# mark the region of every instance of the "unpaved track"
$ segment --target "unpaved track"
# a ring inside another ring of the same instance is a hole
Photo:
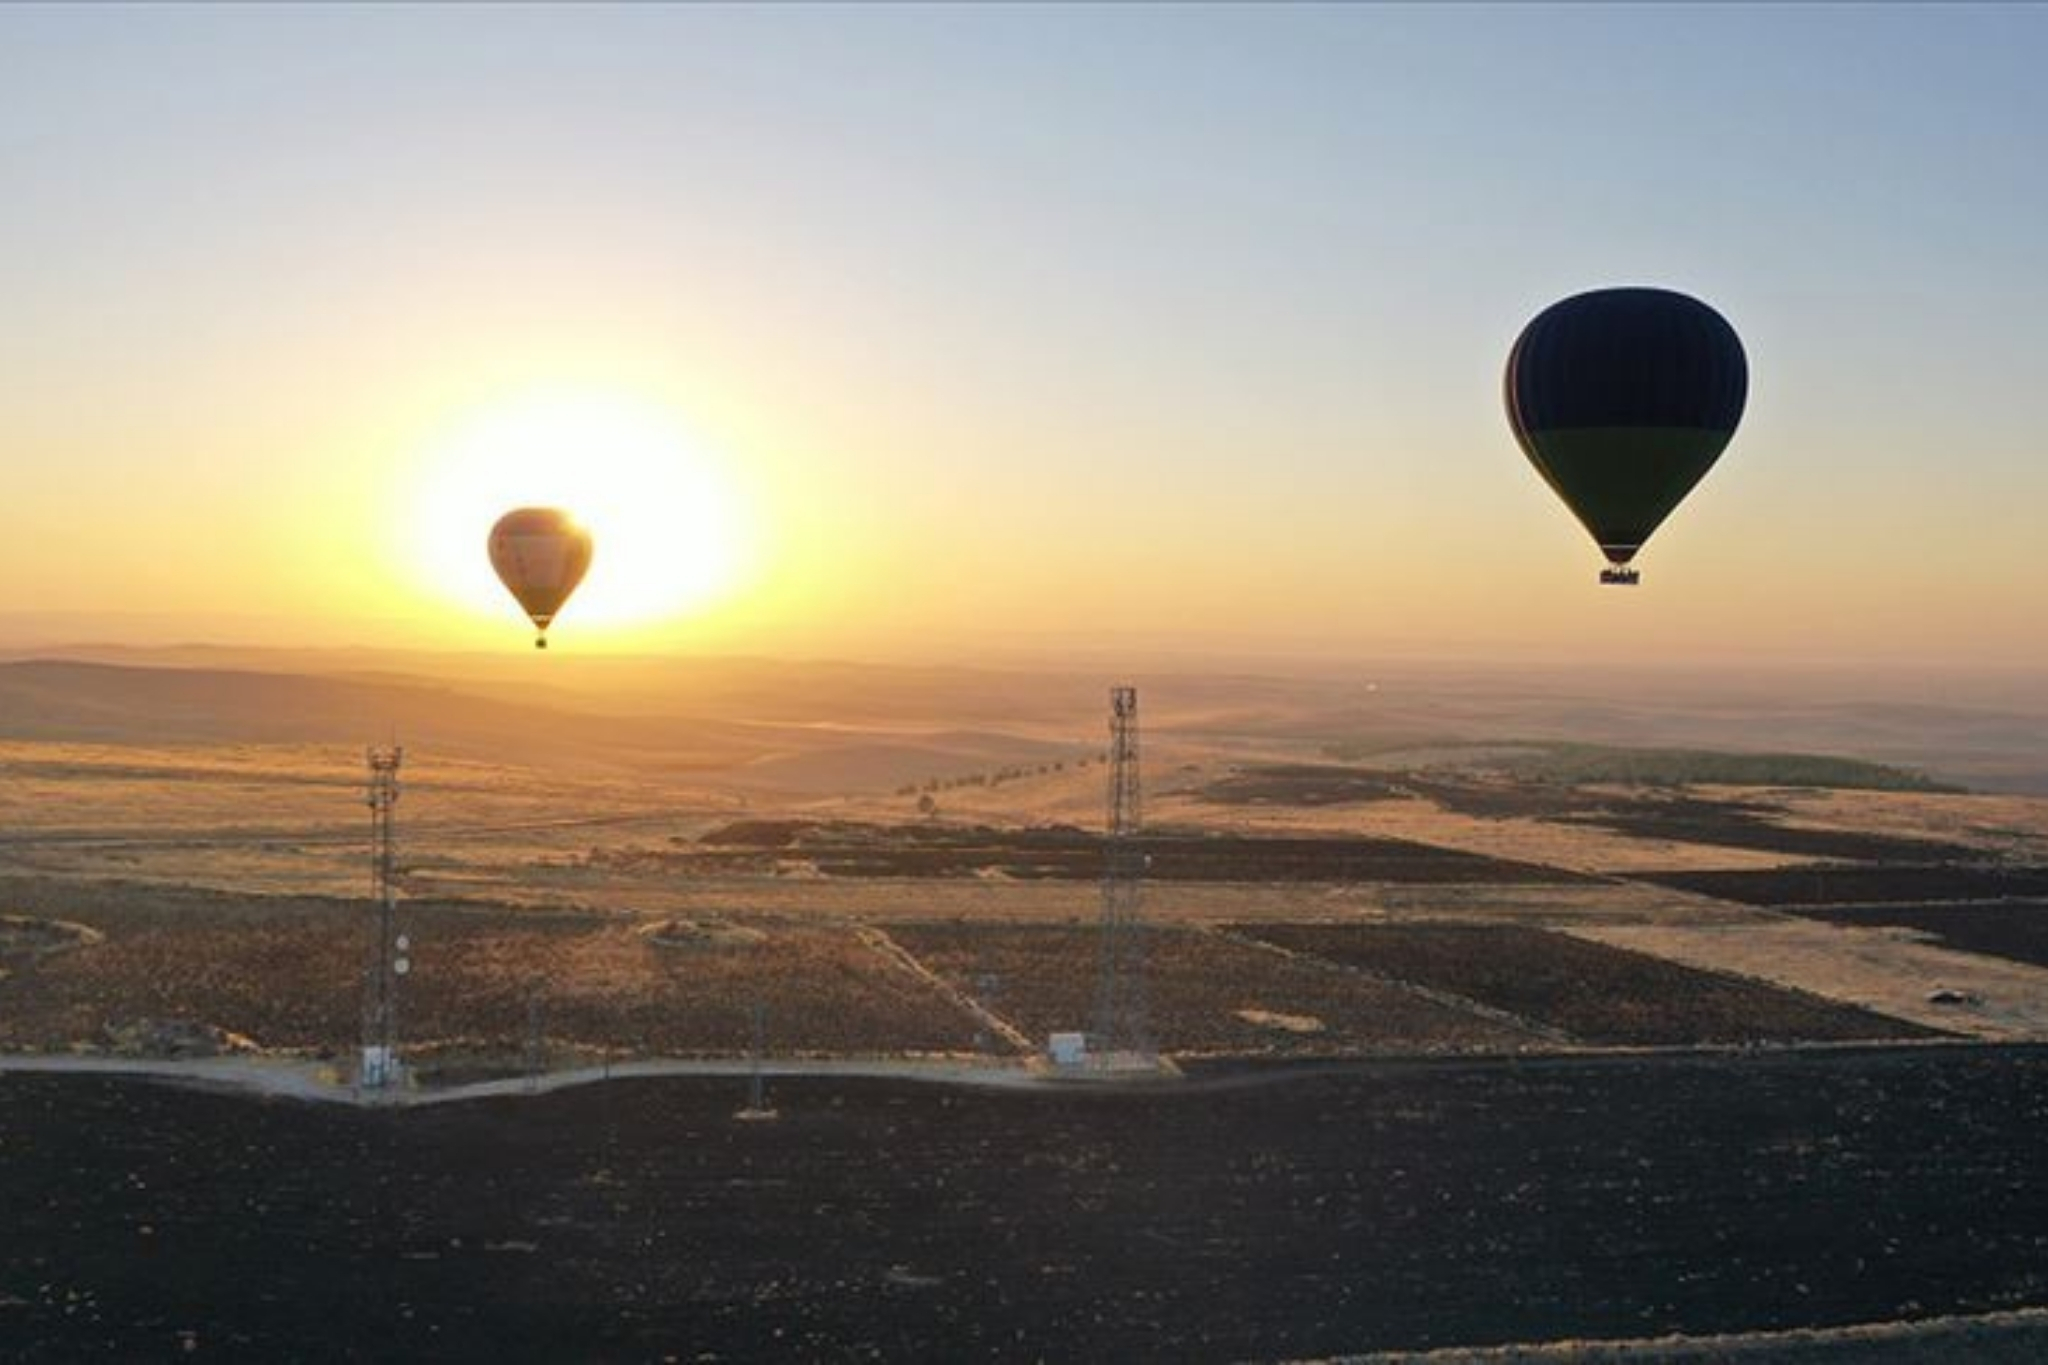
[[[1029,1055],[1035,1050],[1032,1041],[1010,1021],[997,1014],[982,1001],[959,990],[906,949],[884,930],[871,926],[861,926],[857,931],[860,940],[893,965],[922,981],[935,992],[978,1021],[981,1026],[1000,1035],[1022,1054]]]

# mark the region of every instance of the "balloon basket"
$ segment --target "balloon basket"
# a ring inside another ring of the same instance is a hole
[[[1639,584],[1640,572],[1634,568],[1611,566],[1601,571],[1600,582],[1605,585],[1633,586]]]

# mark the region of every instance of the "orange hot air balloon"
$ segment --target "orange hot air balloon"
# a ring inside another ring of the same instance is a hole
[[[546,632],[552,621],[584,577],[593,555],[593,538],[569,513],[557,508],[519,508],[507,513],[496,522],[489,536],[489,553],[495,572],[537,626],[536,649],[547,648]]]

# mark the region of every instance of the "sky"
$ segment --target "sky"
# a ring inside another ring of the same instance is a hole
[[[585,513],[599,539],[591,576],[554,631],[558,648],[970,659],[983,650],[1076,645],[1653,661],[1931,659],[2023,668],[2047,665],[2048,473],[2035,453],[2048,356],[2047,8],[2035,6],[519,7],[109,5],[0,8],[0,453],[12,529],[0,542],[14,629],[253,643],[524,648],[527,631],[484,563],[485,532],[510,505],[558,501]],[[1521,457],[1500,411],[1501,367],[1520,326],[1555,298],[1607,284],[1662,284],[1710,301],[1743,335],[1752,371],[1747,417],[1721,462],[1644,550],[1639,589],[1601,589],[1593,545]]]

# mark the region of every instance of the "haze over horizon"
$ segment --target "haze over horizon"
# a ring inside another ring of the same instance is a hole
[[[0,431],[20,533],[0,540],[0,572],[27,588],[7,641],[522,651],[529,634],[483,563],[483,534],[506,505],[544,497],[587,508],[600,537],[593,577],[558,629],[558,650],[940,659],[1019,651],[1353,658],[1405,655],[1625,663],[2003,669],[2048,667],[2048,639],[2032,626],[2048,577],[2035,526],[2047,492],[2031,387],[2048,347],[2037,229],[2048,217],[2043,8],[559,9],[13,7],[0,15],[0,172],[16,190],[0,235]],[[1726,457],[1644,553],[1641,589],[1598,589],[1598,554],[1517,452],[1500,410],[1501,364],[1520,326],[1558,296],[1616,282],[1693,291],[1727,314],[1750,349],[1751,407]]]

